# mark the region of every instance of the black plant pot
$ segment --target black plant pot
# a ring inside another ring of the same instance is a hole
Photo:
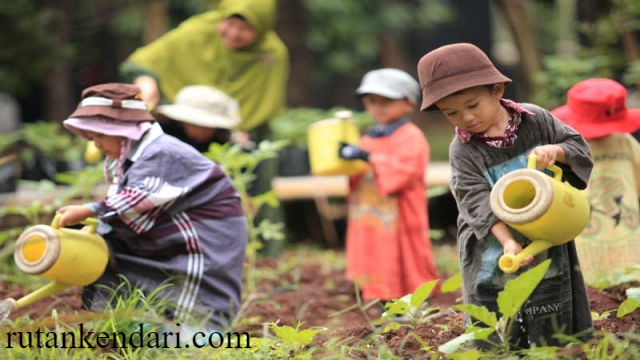
[[[291,145],[282,149],[279,154],[278,175],[284,177],[309,175],[310,171],[310,166],[308,149],[297,146]]]
[[[20,165],[18,160],[12,160],[14,161],[9,161],[0,165],[0,193],[9,193],[17,191],[18,180],[20,176]]]
[[[31,158],[22,161],[22,179],[25,180],[37,181],[44,180],[49,180],[55,183],[61,184],[55,181],[55,174],[75,170],[80,170],[83,165],[82,160],[74,161],[65,161],[54,159],[42,153],[38,152]]]

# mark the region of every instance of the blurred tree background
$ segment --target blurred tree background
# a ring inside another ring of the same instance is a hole
[[[507,95],[515,100],[535,102],[550,108],[563,103],[565,91],[575,82],[593,76],[610,77],[625,83],[631,90],[640,88],[640,55],[638,38],[640,26],[640,0],[296,0],[279,0],[278,31],[289,48],[292,62],[289,101],[291,107],[331,108],[337,106],[359,108],[352,93],[364,73],[376,67],[396,67],[414,74],[419,57],[434,48],[452,42],[472,42],[487,51],[503,71],[515,80]],[[61,121],[71,112],[83,88],[97,83],[118,81],[117,67],[136,47],[153,40],[191,15],[214,8],[218,0],[118,0],[104,1],[82,0],[13,0],[0,3],[0,92],[12,95],[18,101],[24,123],[40,120]],[[434,114],[415,114],[417,121],[427,128],[443,122]]]
[[[307,124],[331,116],[335,108],[355,109],[354,123],[365,124],[362,107],[353,94],[366,71],[381,67],[400,68],[416,76],[416,65],[424,54],[437,47],[456,42],[471,42],[487,52],[501,71],[515,81],[506,90],[506,97],[522,102],[533,102],[550,109],[565,102],[565,93],[574,83],[589,77],[609,77],[624,83],[630,90],[630,107],[640,107],[640,0],[279,0],[277,30],[289,49],[291,64],[289,91],[289,111],[273,121],[274,137],[291,139],[293,144],[280,153],[280,176],[308,175],[308,158],[304,148]],[[58,126],[75,108],[82,89],[95,84],[120,81],[117,70],[120,63],[139,46],[152,41],[191,16],[215,8],[220,0],[14,0],[0,2],[0,193],[15,191],[17,178],[30,180],[55,179],[56,172],[83,167],[78,161],[83,146]],[[447,161],[448,145],[453,135],[452,126],[437,112],[423,113],[416,111],[411,118],[428,135],[432,161]],[[430,223],[439,213],[445,217],[434,221],[444,229],[455,224],[455,205],[446,194],[428,203],[441,210],[431,212]],[[305,237],[309,229],[319,228],[299,219],[288,223],[290,237]],[[304,216],[311,209],[309,202],[297,203],[288,206],[288,215]],[[20,127],[24,123],[20,137],[10,131]]]

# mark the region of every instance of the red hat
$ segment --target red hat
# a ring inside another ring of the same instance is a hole
[[[107,83],[93,86],[85,89],[82,93],[82,99],[77,108],[68,118],[78,118],[100,116],[107,117],[114,120],[139,122],[140,121],[155,121],[155,118],[149,113],[147,105],[141,99],[140,88],[132,84],[114,83]]]
[[[626,105],[627,91],[624,86],[614,80],[603,78],[592,78],[577,83],[567,91],[567,104],[552,110],[552,114],[576,130],[586,139],[603,137],[615,133],[633,133],[640,128],[640,109],[628,109]]]

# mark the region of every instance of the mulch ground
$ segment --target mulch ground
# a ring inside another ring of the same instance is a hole
[[[373,330],[371,320],[379,316],[375,305],[365,310],[355,307],[356,301],[354,285],[346,279],[343,272],[327,264],[303,263],[276,279],[261,280],[258,285],[258,291],[246,300],[242,318],[236,330],[249,332],[261,337],[264,322],[277,322],[281,325],[295,326],[301,320],[303,328],[320,326],[328,328],[316,337],[314,344],[319,345],[331,338],[341,339],[345,345],[356,345],[372,336],[376,336],[375,341],[382,341],[397,354],[408,360],[425,353],[419,349],[429,346],[434,349],[444,343],[461,335],[464,331],[462,313],[453,310],[451,306],[459,301],[460,293],[441,294],[429,300],[429,306],[440,308],[440,313],[430,321],[419,325],[414,329],[402,328],[382,334]],[[59,314],[82,312],[80,300],[80,288],[74,287],[10,314],[11,318],[27,315],[34,319],[49,317],[54,308]],[[625,291],[629,286],[639,287],[637,283],[602,289],[588,288],[591,310],[599,314],[616,309],[626,299]],[[605,330],[616,334],[639,331],[640,309],[624,317],[617,318],[614,311],[607,317],[594,321],[595,330]],[[8,297],[19,298],[27,293],[24,289],[7,282],[0,282],[0,300]],[[278,260],[265,258],[258,261],[258,267],[277,269]],[[583,357],[578,353],[573,353],[574,357]],[[371,354],[362,353],[362,359]]]

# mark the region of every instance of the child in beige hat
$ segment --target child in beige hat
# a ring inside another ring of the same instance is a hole
[[[160,105],[155,108],[155,112],[158,116],[165,132],[176,137],[192,146],[201,152],[206,152],[212,143],[224,144],[231,141],[232,130],[238,126],[241,121],[238,102],[221,90],[205,85],[190,85],[181,89],[177,94],[174,103]]]
[[[502,98],[506,85],[512,81],[502,74],[481,49],[469,43],[458,43],[437,48],[422,57],[418,65],[418,73],[423,95],[421,110],[440,110],[455,127],[456,135],[450,145],[449,155],[451,168],[450,188],[459,208],[458,235],[464,302],[485,307],[491,311],[498,312],[497,297],[507,281],[520,274],[505,274],[498,267],[498,259],[504,254],[517,254],[531,241],[499,220],[491,210],[489,198],[492,187],[500,177],[513,170],[526,167],[528,156],[537,155],[537,167],[543,169],[555,164],[562,168],[565,180],[577,188],[585,189],[593,164],[588,145],[582,136],[539,106],[516,102]],[[552,261],[548,272],[521,309],[508,342],[515,348],[558,344],[560,340],[552,335],[562,333],[587,338],[592,330],[590,310],[574,242],[553,247],[534,257],[528,257],[523,264],[536,264],[548,258]],[[489,343],[477,342],[477,346],[484,347]]]

